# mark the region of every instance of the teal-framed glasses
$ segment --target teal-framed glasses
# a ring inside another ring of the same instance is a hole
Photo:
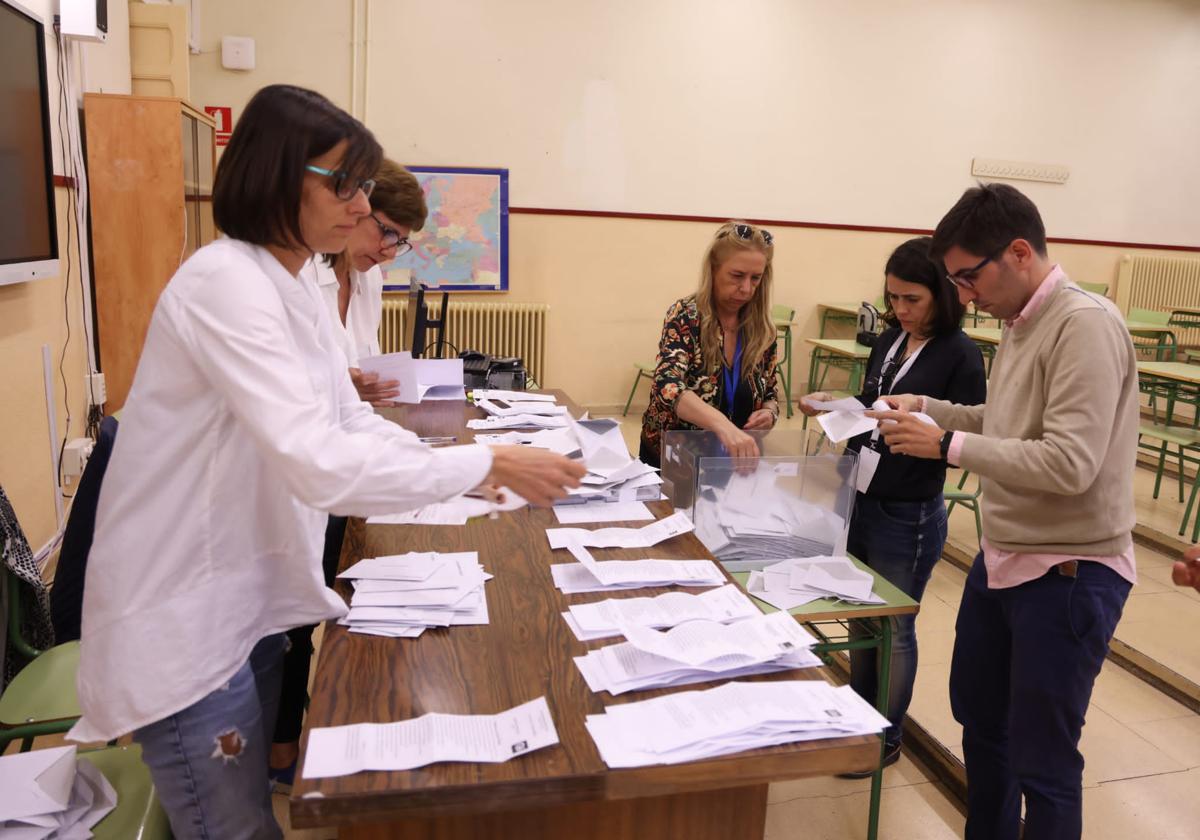
[[[343,201],[349,201],[353,199],[358,191],[362,191],[365,197],[369,198],[373,191],[376,182],[372,179],[366,179],[352,182],[346,172],[330,170],[310,164],[305,166],[305,170],[333,179],[333,189],[336,196]]]

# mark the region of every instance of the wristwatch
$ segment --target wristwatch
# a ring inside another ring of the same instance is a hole
[[[950,447],[954,433],[951,431],[946,431],[940,439],[940,452],[942,460],[947,460]]]

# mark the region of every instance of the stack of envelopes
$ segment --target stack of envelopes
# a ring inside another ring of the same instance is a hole
[[[484,585],[492,576],[484,571],[475,552],[447,553],[428,552],[365,558],[341,573],[338,577],[351,579],[354,587],[348,614],[338,621],[352,632],[392,637],[418,637],[426,628],[458,625],[481,625],[489,622]]]
[[[885,603],[885,599],[873,592],[874,579],[870,573],[856,567],[848,557],[815,557],[793,558],[769,565],[762,570],[751,572],[747,584],[747,589],[755,596],[782,610],[789,610],[820,599],[831,598],[855,604],[877,605]]]
[[[631,624],[623,624],[620,629],[627,641],[591,651],[574,660],[592,691],[606,691],[615,695],[630,691],[817,666],[822,662],[809,650],[816,641],[790,614],[780,612],[727,624],[706,620],[688,621],[664,632]]]
[[[887,727],[889,722],[848,686],[835,687],[816,680],[745,683],[731,682],[708,690],[681,692],[644,701],[606,707],[605,714],[587,716],[586,725],[607,767],[614,768],[683,763],[792,742],[878,733]]]
[[[703,619],[725,623],[758,616],[762,612],[736,585],[728,584],[699,594],[670,592],[654,597],[612,598],[594,603],[572,605],[562,616],[577,637],[583,641],[599,639],[620,635],[622,625],[636,625],[657,628],[672,627],[687,621]]]
[[[0,757],[0,836],[32,840],[47,838],[88,838],[92,836],[91,829],[117,805],[116,792],[101,772],[87,760],[77,760],[75,746],[37,750]]]

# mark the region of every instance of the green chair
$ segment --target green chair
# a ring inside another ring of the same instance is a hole
[[[655,366],[641,363],[634,363],[635,368],[637,368],[637,374],[622,414],[626,416],[641,378],[644,376],[652,380]]]
[[[792,321],[795,315],[795,309],[782,304],[773,304],[771,316],[777,330],[778,338],[783,340],[783,346],[782,353],[777,355],[776,371],[783,384],[786,403],[786,415],[789,419],[793,414],[793,409],[791,393],[792,375],[791,357],[792,339]]]
[[[1077,285],[1084,290],[1096,294],[1107,297],[1109,288],[1109,284],[1105,283],[1083,282],[1079,282]]]
[[[1153,499],[1158,497],[1168,455],[1176,459],[1178,500],[1183,503],[1186,477],[1185,467],[1189,465],[1196,468],[1196,474],[1193,479],[1178,534],[1184,536],[1195,505],[1197,492],[1200,487],[1200,419],[1193,419],[1192,427],[1153,422],[1140,424],[1139,429],[1138,446],[1156,451],[1158,455]],[[1196,542],[1200,536],[1200,512],[1198,510],[1191,537],[1191,542]],[[1159,442],[1157,447],[1143,443],[1144,437]],[[1194,401],[1193,412],[1197,410]],[[1167,451],[1173,446],[1174,452]]]
[[[117,746],[76,753],[79,759],[87,761],[100,770],[117,793],[117,806],[93,828],[93,836],[99,840],[126,840],[131,837],[140,840],[169,840],[172,836],[167,817],[159,801],[147,767],[141,758],[141,747],[135,744],[126,746]]]
[[[963,470],[957,483],[947,481],[944,486],[944,498],[947,503],[947,517],[952,512],[954,505],[958,504],[973,512],[978,540],[982,539],[982,529],[980,509],[980,499],[981,489],[977,479],[974,492],[965,489],[965,485],[970,475],[969,471]]]
[[[42,651],[32,647],[21,635],[21,623],[19,587],[22,583],[5,565],[4,571],[8,608],[8,633],[15,650],[32,660],[12,679],[0,698],[0,754],[15,740],[21,740],[21,751],[29,751],[36,736],[68,731],[81,715],[76,692],[76,675],[79,659],[79,641],[73,641]]]
[[[1175,351],[1175,339],[1170,327],[1170,313],[1142,308],[1131,308],[1126,315],[1127,322],[1150,324],[1161,329],[1137,329],[1132,327],[1129,331],[1132,338],[1139,339],[1151,339],[1151,341],[1134,341],[1137,352],[1154,352],[1154,358],[1159,361],[1173,359]]]

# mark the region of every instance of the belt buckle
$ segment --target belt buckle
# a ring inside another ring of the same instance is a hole
[[[1070,578],[1076,578],[1077,574],[1079,561],[1075,559],[1059,562],[1055,567],[1060,575]]]

